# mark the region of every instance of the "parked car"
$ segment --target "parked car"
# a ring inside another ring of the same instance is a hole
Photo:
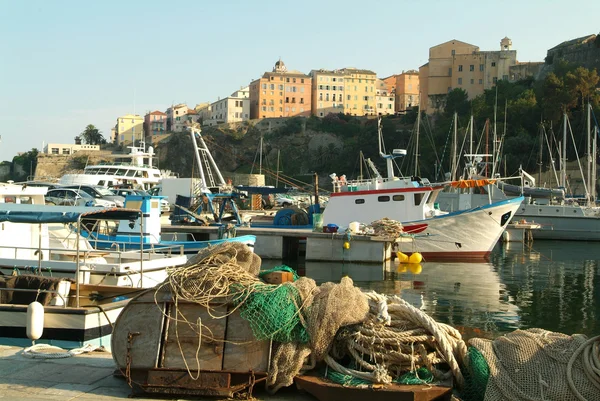
[[[101,199],[114,202],[117,207],[124,207],[124,197],[116,194],[110,190],[106,188],[101,186],[83,185],[70,185],[61,187],[64,188],[77,189],[86,193],[98,200]]]
[[[89,206],[116,207],[115,202],[103,199],[96,199],[82,190],[66,188],[60,188],[58,189],[52,189],[47,192],[45,199],[47,204],[70,206]]]
[[[124,199],[128,195],[144,195],[148,196],[152,193],[139,189],[130,189],[122,188],[120,189],[111,189],[115,194],[123,197]],[[170,212],[170,207],[169,202],[164,198],[160,200],[161,213]]]

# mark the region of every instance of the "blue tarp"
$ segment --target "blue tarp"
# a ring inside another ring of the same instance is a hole
[[[89,207],[67,206],[34,205],[26,204],[0,204],[0,222],[27,223],[64,223],[77,222],[79,217],[91,219],[114,220],[135,220],[140,216],[140,211],[135,209]]]

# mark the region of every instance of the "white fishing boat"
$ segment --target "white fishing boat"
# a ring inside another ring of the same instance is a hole
[[[127,161],[90,165],[85,167],[83,173],[73,174],[66,174],[61,177],[59,181],[59,185],[96,185],[108,187],[116,187],[124,185],[130,185],[136,188],[149,189],[160,182],[161,178],[166,178],[173,177],[169,171],[162,171],[153,165],[154,150],[152,146],[145,148],[145,144],[142,139],[139,146],[129,146],[130,153],[126,155],[121,155],[117,156]]]
[[[26,345],[31,342],[26,338],[27,305],[37,299],[44,306],[43,333],[41,341],[71,348],[88,344],[109,346],[112,324],[132,294],[163,281],[167,274],[165,269],[181,265],[187,261],[187,256],[174,252],[170,254],[138,251],[120,252],[116,250],[96,251],[68,225],[79,224],[82,218],[117,219],[135,220],[140,217],[142,211],[133,209],[105,209],[90,207],[65,207],[44,205],[44,194],[47,188],[4,184],[0,188],[0,343]]]
[[[394,172],[393,159],[407,154],[404,150],[395,149],[390,156],[382,151],[383,138],[379,129],[379,144],[380,154],[387,162],[387,178],[382,177],[370,160],[367,161],[376,176],[372,179],[343,181],[334,176],[333,188],[328,205],[323,214],[323,225],[334,224],[347,228],[352,221],[367,224],[386,217],[403,223],[406,242],[400,242],[400,250],[405,253],[420,252],[427,260],[440,259],[482,259],[488,256],[504,231],[506,226],[522,202],[523,196],[465,210],[450,213],[442,212],[435,207],[435,199],[444,186],[432,186],[428,180],[415,177],[395,177]]]

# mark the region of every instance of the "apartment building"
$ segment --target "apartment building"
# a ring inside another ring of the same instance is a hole
[[[310,74],[312,78],[312,90],[311,94],[312,104],[312,114],[319,117],[323,117],[331,113],[344,113],[344,89],[346,74],[338,70],[327,70],[322,69],[318,70],[312,70]]]
[[[210,126],[227,123],[239,122],[249,120],[250,116],[250,107],[249,88],[248,86],[234,92],[229,96],[223,99],[220,99],[210,105],[211,114],[209,119],[202,118],[202,124],[205,125]]]
[[[149,113],[144,116],[144,131],[146,136],[151,136],[158,135],[166,133],[167,129],[167,114],[163,112],[157,110]]]
[[[390,91],[388,87],[384,81],[379,78],[376,82],[376,111],[377,115],[388,115],[395,114],[395,102],[394,93]]]
[[[197,115],[195,110],[188,107],[187,104],[178,104],[168,108],[166,112],[167,118],[167,131],[172,132],[184,132],[186,126],[186,122],[191,121],[197,121]]]
[[[118,143],[123,143],[125,142],[132,143],[136,140],[141,140],[144,128],[144,117],[138,115],[126,114],[128,115],[121,116],[117,118],[117,122],[115,127],[116,141]]]
[[[368,70],[352,68],[346,68],[339,70],[344,76],[344,113],[359,116],[376,114],[376,83],[377,77],[375,72]]]
[[[420,85],[419,76],[419,72],[415,70],[409,70],[400,74],[396,74],[383,79],[388,91],[394,94],[394,105],[396,113],[403,113],[412,108],[418,106],[419,100]]]
[[[294,70],[288,70],[281,58],[280,60],[276,62],[272,72],[265,72],[262,77],[251,82],[249,88],[250,110],[250,119],[280,117],[305,116],[311,115],[311,88],[312,80],[311,76]]]

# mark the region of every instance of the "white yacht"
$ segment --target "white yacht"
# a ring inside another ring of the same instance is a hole
[[[99,164],[86,166],[83,173],[73,174],[66,174],[62,176],[59,182],[60,185],[98,185],[108,187],[122,186],[128,184],[137,188],[149,189],[158,183],[163,178],[172,177],[170,171],[162,171],[152,165],[153,162],[154,150],[151,145],[146,152],[144,141],[142,141],[139,146],[129,146],[130,153],[122,157],[130,161]]]

